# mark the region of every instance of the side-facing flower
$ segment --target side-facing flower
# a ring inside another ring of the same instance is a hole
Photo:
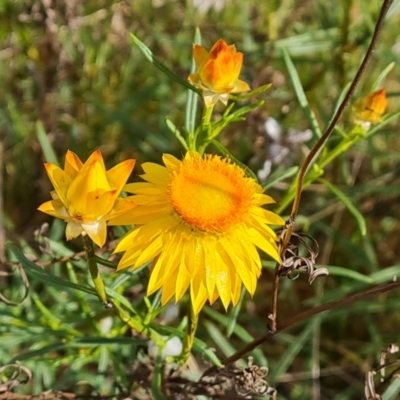
[[[179,301],[189,288],[194,312],[198,314],[208,298],[210,304],[220,297],[225,308],[239,301],[242,283],[251,294],[255,292],[257,280],[261,273],[261,261],[256,247],[279,262],[275,233],[268,225],[283,225],[283,218],[261,207],[275,201],[264,193],[260,185],[253,179],[246,176],[243,169],[224,158],[212,155],[202,156],[195,152],[188,152],[182,162],[171,155],[163,155],[164,166],[148,163],[142,165],[145,174],[141,176],[146,182],[127,184],[124,190],[135,194],[134,199],[137,206],[124,215],[124,223],[136,224],[134,228],[123,237],[117,247],[116,252],[126,251],[119,263],[118,270],[132,266],[138,268],[153,259],[148,290],[148,295],[162,288],[162,304],[166,304],[175,294],[175,301]],[[120,222],[118,217],[113,223]]]
[[[354,103],[353,108],[353,112],[354,122],[362,126],[366,129],[370,128],[371,124],[375,124],[381,121],[382,117],[386,110],[387,104],[386,91],[382,89],[371,93]]]
[[[228,45],[224,40],[220,39],[215,43],[210,52],[208,52],[201,46],[197,44],[193,44],[193,55],[196,66],[196,72],[190,75],[188,79],[194,85],[202,90],[206,106],[210,106],[214,104],[219,100],[226,105],[230,93],[237,93],[250,90],[249,85],[245,82],[238,79],[240,74],[243,60],[243,53],[236,51],[235,45]]]
[[[68,151],[65,158],[64,169],[50,163],[45,164],[46,171],[55,190],[51,192],[52,200],[42,204],[37,210],[67,221],[66,234],[67,241],[85,233],[100,247],[104,245],[106,238],[107,221],[121,215],[134,207],[133,197],[118,198],[132,171],[135,163],[133,159],[127,160],[106,171],[103,158],[100,150],[95,150],[83,165],[81,161],[75,153]]]

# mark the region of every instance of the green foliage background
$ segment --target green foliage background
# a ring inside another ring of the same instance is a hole
[[[281,48],[285,46],[294,63],[309,103],[322,131],[326,127],[338,98],[355,73],[371,37],[381,1],[348,0],[329,2],[322,0],[285,0],[281,1],[229,0],[221,11],[200,12],[190,0],[82,1],[3,0],[0,5],[0,124],[3,214],[1,218],[0,257],[22,262],[30,281],[30,295],[20,307],[0,304],[0,366],[17,360],[35,372],[33,384],[20,390],[35,394],[50,388],[107,395],[118,392],[117,383],[126,388],[134,387],[133,366],[147,345],[141,337],[110,317],[92,293],[84,259],[50,263],[51,259],[69,256],[81,250],[80,240],[64,244],[64,223],[48,219],[35,208],[49,197],[50,184],[43,169],[43,161],[61,161],[68,148],[84,159],[99,146],[109,166],[133,156],[139,164],[147,160],[159,162],[164,151],[179,156],[184,152],[165,124],[167,116],[178,127],[183,126],[187,92],[148,63],[128,35],[133,31],[168,67],[185,80],[191,66],[191,46],[196,26],[200,27],[204,46],[208,48],[221,37],[245,54],[242,77],[253,88],[272,82],[272,89],[263,94],[264,108],[250,114],[245,122],[232,125],[222,134],[221,142],[242,162],[257,170],[265,159],[263,124],[269,115],[277,119],[286,133],[290,127],[301,131],[309,128],[309,121],[299,105],[284,62]],[[399,175],[400,167],[399,121],[394,119],[369,138],[358,143],[326,169],[324,178],[343,192],[365,219],[368,234],[362,235],[355,219],[343,204],[324,184],[316,183],[307,188],[302,201],[299,221],[304,229],[320,243],[320,255],[316,262],[329,268],[330,276],[309,286],[305,276],[282,282],[279,306],[279,321],[310,307],[391,279],[400,273]],[[380,352],[393,342],[399,343],[400,310],[398,291],[320,316],[276,337],[254,353],[256,361],[270,368],[269,383],[277,387],[281,399],[345,399],[362,398],[365,372],[377,365]],[[220,304],[206,309],[201,317],[195,354],[200,371],[208,361],[203,350],[213,346],[218,357],[229,355],[265,330],[270,304],[272,263],[265,261],[265,269],[253,300],[245,296],[240,309],[226,314]],[[381,72],[393,61],[395,65],[381,85],[388,90],[390,114],[400,109],[400,1],[393,2],[379,44],[357,94],[361,96],[371,92]],[[116,274],[105,268],[107,286],[140,310],[148,272]],[[1,278],[1,292],[18,302],[24,294],[20,278]],[[290,178],[268,189],[279,203],[289,188]],[[165,332],[180,333],[186,307],[184,301],[178,317]],[[316,136],[290,155],[298,166],[307,148],[316,140]],[[43,222],[51,223],[45,239],[34,240],[34,233]],[[395,399],[400,387],[393,384],[385,393],[384,400]],[[348,130],[352,122],[348,112],[339,125]],[[40,260],[41,271],[29,259]],[[8,244],[15,243],[26,256]],[[339,136],[333,137],[328,146],[333,146]],[[283,172],[288,165],[274,167]],[[281,214],[288,216],[288,207]]]

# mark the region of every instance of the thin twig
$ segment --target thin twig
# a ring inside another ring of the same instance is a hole
[[[344,98],[331,122],[324,133],[311,150],[304,161],[299,172],[296,190],[296,194],[293,203],[290,218],[292,225],[288,230],[285,238],[284,245],[288,243],[293,229],[294,222],[298,212],[305,175],[312,161],[319,152],[332,133],[335,127],[340,119],[357,87],[364,73],[373,53],[383,26],[385,17],[393,1],[394,0],[384,0],[382,6],[375,28],[370,44],[362,62]]]
[[[305,311],[291,318],[280,326],[282,327],[274,332],[270,331],[257,338],[231,356],[222,361],[223,365],[228,365],[236,361],[253,350],[276,334],[290,328],[295,325],[301,322],[304,322],[314,316],[330,310],[348,306],[360,300],[364,300],[395,289],[400,288],[400,281],[396,281],[385,284],[379,285],[361,292],[347,296],[342,299],[329,302]]]
[[[281,247],[280,255],[283,257],[285,253],[294,229],[295,221],[299,208],[305,176],[309,167],[314,159],[319,153],[323,146],[329,138],[338,122],[343,114],[363,75],[370,60],[379,37],[384,23],[385,17],[393,1],[394,0],[384,0],[382,6],[375,28],[370,44],[362,62],[346,94],[335,115],[324,133],[311,150],[301,166],[297,180],[296,192],[292,207],[291,213],[286,225],[286,232]],[[268,318],[270,322],[269,327],[272,332],[276,331],[277,327],[277,312],[279,288],[279,273],[282,265],[277,264],[275,268],[272,292],[272,310]]]

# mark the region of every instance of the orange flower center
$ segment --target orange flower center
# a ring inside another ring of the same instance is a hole
[[[253,196],[256,191],[256,184],[251,178],[247,178],[241,168],[217,156],[208,155],[204,158],[198,157],[188,157],[183,161],[179,170],[172,177],[169,187],[169,195],[174,209],[189,225],[198,230],[210,232],[225,232],[233,226],[243,221],[251,206]]]

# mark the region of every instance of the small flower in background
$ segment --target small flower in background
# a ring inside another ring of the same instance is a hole
[[[107,221],[124,213],[134,207],[133,198],[118,198],[134,167],[135,160],[131,159],[120,163],[110,170],[106,171],[101,151],[97,149],[83,164],[75,153],[68,151],[65,158],[64,170],[56,165],[49,163],[45,164],[46,171],[52,183],[55,190],[51,192],[52,200],[44,203],[37,209],[43,212],[66,221],[67,222],[66,233],[67,240],[73,239],[81,234],[86,234],[100,247],[104,245],[106,238]]]
[[[206,106],[210,106],[215,104],[219,100],[226,105],[230,93],[237,93],[250,90],[249,85],[245,82],[238,79],[241,70],[243,59],[243,53],[236,51],[235,45],[228,45],[224,40],[220,39],[215,43],[210,52],[208,52],[201,46],[197,44],[193,44],[193,55],[197,69],[195,73],[191,74],[188,79],[194,85],[203,90],[203,94]]]
[[[171,155],[163,155],[164,166],[148,163],[142,164],[145,174],[141,176],[146,182],[127,184],[124,189],[134,194],[135,208],[123,216],[125,222],[137,226],[122,238],[115,251],[125,253],[119,263],[118,270],[132,266],[138,268],[153,259],[148,290],[149,295],[162,288],[162,305],[166,304],[174,295],[177,303],[189,288],[194,311],[197,315],[207,300],[212,304],[219,296],[225,308],[231,303],[236,305],[239,300],[242,283],[251,294],[255,292],[257,280],[261,273],[261,260],[256,248],[260,249],[274,259],[280,261],[276,243],[277,235],[268,225],[284,225],[283,219],[272,212],[264,209],[263,205],[274,203],[272,198],[262,193],[262,188],[254,179],[247,177],[242,169],[228,160],[214,155],[201,156],[195,152],[188,152],[182,162]],[[114,222],[121,222],[118,217]]]
[[[355,123],[361,125],[364,129],[368,130],[371,126],[373,124],[379,123],[382,119],[382,117],[386,110],[387,104],[386,91],[382,89],[369,94],[361,99],[355,102],[353,106],[353,118]]]

